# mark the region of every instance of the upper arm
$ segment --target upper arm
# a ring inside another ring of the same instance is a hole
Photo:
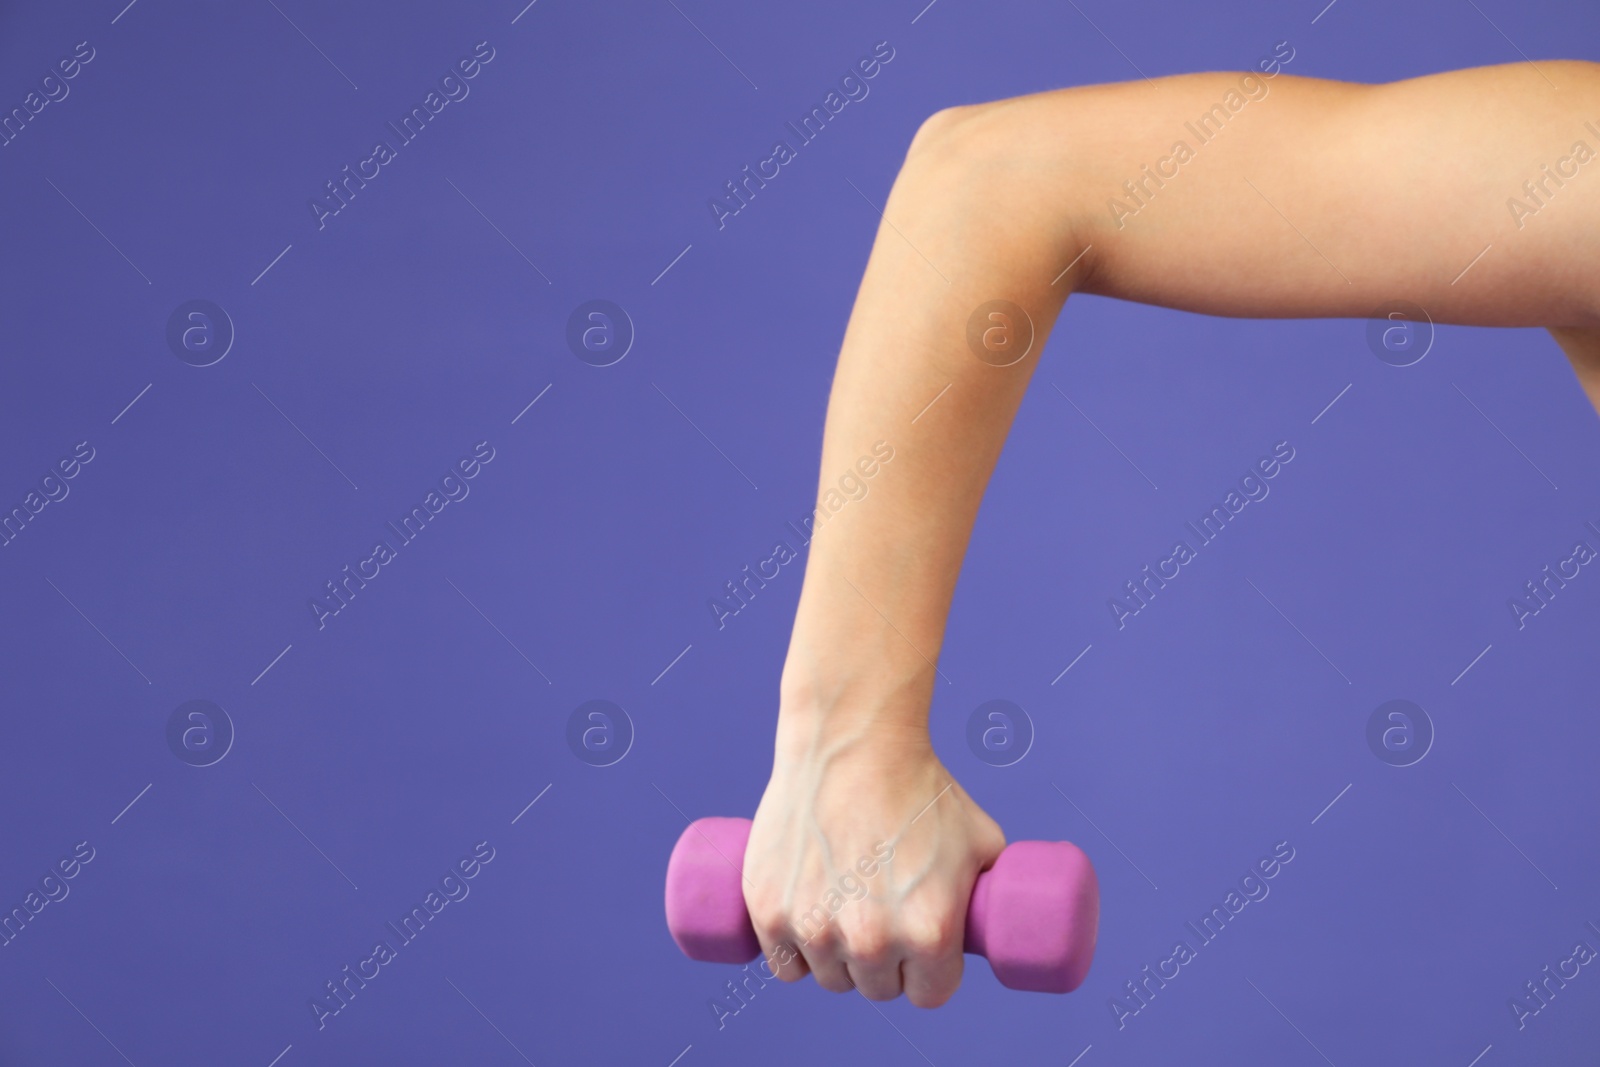
[[[1000,167],[1041,196],[1071,197],[1075,218],[1067,258],[1091,246],[1074,289],[1207,313],[1261,317],[1364,316],[1390,300],[1418,303],[1437,321],[1500,326],[1592,326],[1600,324],[1600,64],[1543,62],[1458,71],[1376,86],[1284,76],[1205,74],[1058,91],[1006,102],[990,112],[1016,150]]]

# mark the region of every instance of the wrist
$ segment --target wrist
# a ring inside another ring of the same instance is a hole
[[[896,656],[860,657],[861,646],[843,653],[829,653],[801,642],[793,642],[782,673],[776,743],[779,760],[804,760],[822,757],[841,748],[900,755],[929,749],[928,715],[935,675],[932,667],[917,658],[915,668]]]

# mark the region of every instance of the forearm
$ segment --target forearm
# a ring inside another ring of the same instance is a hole
[[[811,741],[814,727],[852,729],[870,715],[880,736],[925,744],[927,715],[947,614],[979,502],[1044,342],[1071,285],[1051,284],[1071,257],[1070,218],[1034,195],[996,198],[996,179],[961,150],[978,109],[936,115],[918,136],[889,198],[844,338],[829,403],[820,471],[819,531],[813,540],[784,676],[779,740]],[[1031,342],[1023,342],[1029,323],[999,321],[986,362],[968,344],[968,321],[979,306],[997,298],[1022,306],[1031,322]],[[840,505],[839,479],[881,440],[894,454],[869,481],[863,499]],[[1006,345],[1029,344],[1025,356],[1007,367]]]

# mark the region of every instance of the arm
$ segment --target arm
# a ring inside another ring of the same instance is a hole
[[[1600,412],[1600,329],[1552,328],[1551,332],[1569,358],[1579,382],[1594,406]]]
[[[1070,290],[1214,314],[1262,317],[1364,316],[1390,299],[1412,300],[1442,323],[1551,327],[1598,405],[1600,391],[1600,66],[1554,62],[1460,71],[1382,86],[1239,74],[1202,74],[1065,90],[938,113],[920,129],[890,195],[843,342],[829,405],[821,467],[822,527],[814,540],[782,680],[773,774],[756,816],[745,863],[747,904],[774,970],[790,981],[812,971],[826,988],[935,1006],[953,994],[962,973],[962,924],[973,879],[1004,847],[1000,829],[963,791],[930,748],[926,723],[947,612],[982,494],[1046,338]],[[968,347],[968,319],[980,305],[1001,298],[1025,309],[1035,336],[1026,358],[1002,368]],[[863,500],[831,512],[828,490],[881,440],[895,451]],[[1511,196],[1537,211],[1513,213]],[[1566,174],[1556,186],[1542,164]]]

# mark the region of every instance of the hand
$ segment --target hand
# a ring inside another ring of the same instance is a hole
[[[865,722],[850,729],[800,728],[780,722],[778,760],[754,819],[744,862],[746,903],[770,970],[784,981],[797,981],[809,972],[830,992],[860,991],[871,1000],[891,1000],[904,992],[914,1005],[928,1009],[945,1003],[959,986],[963,968],[964,923],[976,875],[988,868],[1006,845],[1002,830],[961,788],[933,752],[924,730],[890,732]]]

